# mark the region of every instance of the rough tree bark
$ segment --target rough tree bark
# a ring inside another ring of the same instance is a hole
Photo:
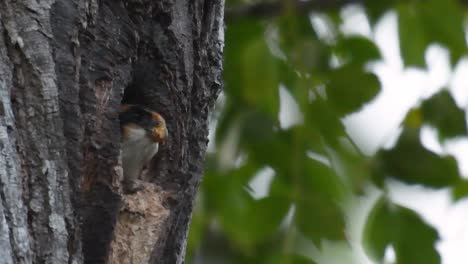
[[[208,132],[207,119],[221,86],[224,0],[0,0],[0,263],[183,263],[187,233],[195,194],[201,177]],[[120,145],[119,123],[117,111],[122,100],[126,102],[143,104],[161,113],[166,119],[170,136],[145,174],[148,181],[143,190],[133,195],[122,195],[119,179],[122,170],[119,163]]]

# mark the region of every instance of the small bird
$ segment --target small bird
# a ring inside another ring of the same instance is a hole
[[[139,189],[137,181],[143,169],[157,153],[159,148],[167,136],[168,132],[164,118],[157,113],[139,105],[123,104],[120,109],[119,115],[121,132],[122,154],[122,164],[124,179],[123,178],[124,189],[126,192],[133,193]]]

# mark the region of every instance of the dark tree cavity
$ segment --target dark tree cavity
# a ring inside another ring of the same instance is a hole
[[[202,173],[208,133],[208,114],[221,88],[224,0],[126,0],[59,0],[55,1],[5,0],[0,2],[0,255],[3,263],[183,263],[187,234],[194,198]],[[148,182],[142,191],[132,195],[122,195],[119,179],[122,173],[119,161],[120,143],[118,112],[121,101],[142,104],[161,113],[166,119],[170,136],[145,174]]]

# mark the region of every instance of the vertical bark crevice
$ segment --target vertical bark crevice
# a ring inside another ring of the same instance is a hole
[[[135,48],[127,46],[131,24],[125,14],[125,9],[121,1],[100,1],[99,5],[89,2],[85,23],[87,28],[80,28],[78,38],[80,58],[79,79],[80,108],[83,125],[83,137],[81,145],[82,157],[80,164],[81,170],[81,185],[82,197],[80,206],[82,221],[82,236],[84,263],[106,263],[109,255],[110,244],[114,236],[115,227],[122,199],[118,191],[118,186],[114,185],[120,177],[118,168],[120,135],[119,131],[118,112],[121,96],[131,77],[131,59]]]

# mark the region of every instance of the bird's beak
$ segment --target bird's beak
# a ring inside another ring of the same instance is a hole
[[[154,128],[152,131],[153,136],[158,143],[162,144],[164,140],[167,136],[168,135],[168,131],[166,127],[164,126],[161,126]]]

